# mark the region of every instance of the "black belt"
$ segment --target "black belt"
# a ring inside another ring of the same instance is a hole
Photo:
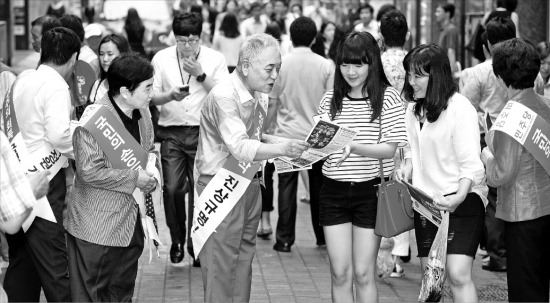
[[[257,179],[262,178],[262,171],[257,172],[254,176],[254,178],[259,178]]]

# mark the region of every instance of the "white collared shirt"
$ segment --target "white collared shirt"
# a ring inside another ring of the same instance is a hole
[[[177,56],[176,45],[157,52],[152,61],[155,71],[153,87],[155,93],[160,93],[168,91],[174,87],[180,87],[188,83],[190,95],[179,101],[171,101],[159,107],[160,111],[159,126],[198,126],[200,123],[200,113],[204,100],[208,93],[202,84],[196,80],[196,77],[191,76],[182,69],[180,75],[179,65]],[[207,47],[201,46],[199,55],[197,59],[206,75],[218,83],[223,80],[229,78],[229,74],[224,56],[219,52]]]
[[[46,65],[42,64],[35,70],[28,70],[20,74],[14,88],[13,101],[19,127],[29,153],[30,154],[47,144],[69,158],[74,158],[71,133],[70,128],[71,98],[68,84],[60,74],[52,68]]]
[[[231,153],[238,161],[252,162],[262,143],[255,139],[249,137],[248,132],[253,124],[255,106],[262,106],[263,110],[267,112],[268,99],[267,94],[259,93],[250,94],[235,71],[228,80],[216,85],[206,99],[204,107],[201,113],[201,120],[199,142],[196,156],[194,176],[196,180],[201,175],[214,175],[223,165],[227,156]]]

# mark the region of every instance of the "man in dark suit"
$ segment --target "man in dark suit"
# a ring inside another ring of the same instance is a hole
[[[144,233],[140,218],[146,214],[140,212],[133,194],[137,187],[144,193],[150,193],[157,185],[157,180],[146,170],[117,169],[93,135],[84,127],[77,127],[73,138],[76,166],[76,173],[74,191],[67,208],[67,218],[65,224],[68,234],[69,268],[72,300],[77,301],[106,301],[129,302],[132,298],[138,266],[138,260],[144,248]],[[117,131],[119,135],[125,129],[141,146],[146,151],[153,150],[153,127],[148,107],[152,95],[153,67],[144,59],[134,54],[126,54],[115,59],[110,67],[107,79],[110,85],[107,95],[97,103],[107,108],[121,125]]]

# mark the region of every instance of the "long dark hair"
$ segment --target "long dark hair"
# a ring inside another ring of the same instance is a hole
[[[142,29],[144,29],[144,26],[142,20],[139,15],[136,9],[134,8],[129,8],[127,14],[124,27],[126,31],[132,30],[136,32],[137,32]]]
[[[106,43],[111,42],[116,45],[121,55],[125,53],[129,53],[130,51],[130,47],[128,42],[126,38],[123,36],[115,34],[110,34],[112,35],[105,36],[100,42],[98,46],[98,55],[102,45]],[[106,79],[107,75],[107,72],[102,69],[101,64],[101,59],[99,59],[100,61],[100,79],[102,80]]]
[[[227,13],[224,17],[221,23],[220,28],[220,32],[223,32],[223,35],[228,38],[235,38],[239,36],[240,35],[238,21],[236,15],[232,13]]]
[[[363,95],[368,95],[373,111],[370,121],[372,122],[380,116],[382,111],[384,95],[386,88],[391,85],[387,79],[382,66],[380,55],[380,51],[377,42],[371,34],[366,32],[353,32],[344,38],[338,47],[335,63],[336,65],[334,85],[334,92],[331,104],[330,111],[332,119],[342,110],[343,98],[350,92],[351,88],[344,78],[340,69],[340,65],[345,64],[355,64],[360,65],[365,64],[369,65],[367,78],[362,88]]]
[[[403,89],[403,94],[406,100],[415,102],[414,112],[417,117],[421,117],[421,109],[424,108],[427,120],[431,123],[436,121],[443,110],[447,109],[448,101],[457,91],[457,86],[453,79],[449,60],[444,49],[435,44],[423,44],[414,48],[405,56],[403,64],[407,74]],[[414,99],[414,90],[409,81],[409,76],[420,75],[429,76],[425,97],[420,99]]]

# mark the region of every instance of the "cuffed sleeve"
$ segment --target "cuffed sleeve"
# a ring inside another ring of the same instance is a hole
[[[473,184],[478,184],[482,178],[483,168],[480,156],[480,136],[477,118],[477,114],[474,107],[470,104],[456,100],[460,104],[454,104],[455,108],[454,113],[455,114],[452,135],[452,140],[453,148],[457,158],[459,170],[459,179],[466,178],[472,180]]]
[[[384,106],[382,114],[382,136],[379,143],[398,143],[398,147],[403,147],[408,144],[405,124],[405,120],[403,108],[403,102],[397,91],[392,88],[387,88],[384,98]]]
[[[246,126],[240,116],[239,111],[235,103],[224,98],[215,99],[214,110],[214,119],[219,128],[220,136],[232,155],[239,161],[252,162],[254,159],[258,150],[262,144],[260,141],[248,138]]]

